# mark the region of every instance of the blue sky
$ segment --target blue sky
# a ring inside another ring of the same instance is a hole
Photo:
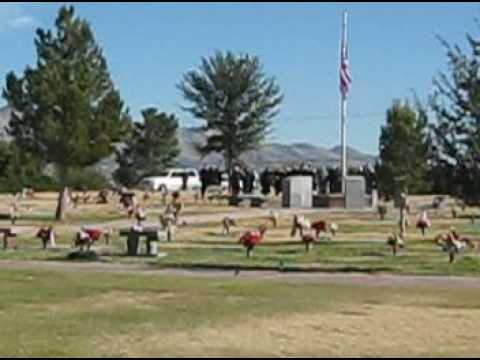
[[[281,113],[276,117],[274,131],[270,140],[284,143],[304,142],[331,147],[339,143],[339,117],[338,62],[341,14],[343,10],[349,11],[350,60],[353,83],[349,104],[348,143],[362,150],[377,153],[379,133],[386,109],[395,98],[407,98],[415,90],[422,99],[426,99],[431,89],[433,75],[446,68],[444,52],[436,39],[438,34],[450,41],[464,44],[466,31],[478,33],[473,19],[480,16],[480,5],[473,3],[408,3],[404,4],[360,3],[148,3],[80,3],[75,5],[79,15],[88,19],[93,26],[97,39],[103,48],[115,83],[136,119],[143,107],[154,105],[164,111],[177,113],[183,127],[199,124],[179,109],[183,102],[176,85],[184,72],[197,67],[202,56],[208,56],[216,50],[229,50],[252,53],[260,57],[268,74],[275,76],[285,95]],[[33,40],[35,27],[52,27],[56,12],[61,3],[0,3],[0,10],[0,78],[3,86],[6,72],[13,70],[19,73],[26,65],[35,63]]]

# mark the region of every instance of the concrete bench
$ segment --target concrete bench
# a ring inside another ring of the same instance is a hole
[[[12,249],[17,250],[18,248],[16,239],[18,234],[17,233],[13,228],[0,228],[0,234],[3,235],[3,249],[5,250]]]
[[[158,226],[147,226],[145,227],[133,227],[121,229],[119,232],[119,236],[127,238],[127,256],[136,256],[140,255],[140,242],[141,238],[145,238],[146,242],[146,254],[152,256],[158,256],[158,242],[166,240],[167,235],[165,230]]]

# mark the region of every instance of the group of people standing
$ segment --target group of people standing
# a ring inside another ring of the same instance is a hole
[[[223,180],[225,180],[233,195],[237,195],[241,192],[246,194],[250,194],[254,191],[257,178],[255,173],[253,170],[246,167],[237,166],[233,168],[230,178],[228,175],[224,178],[226,172],[221,170],[217,167],[212,166],[208,167],[203,167],[199,172],[201,187],[201,196],[203,200],[209,186],[224,186]]]
[[[339,168],[331,167],[315,167],[311,164],[307,163],[303,163],[296,166],[287,166],[273,170],[267,167],[262,171],[258,177],[254,170],[245,166],[236,165],[233,169],[230,177],[226,176],[225,179],[233,195],[238,195],[239,193],[250,194],[255,190],[257,179],[259,182],[261,193],[265,196],[271,195],[272,191],[277,196],[281,194],[283,190],[283,181],[286,177],[293,176],[312,176],[313,190],[319,193],[323,194],[331,192],[333,193],[341,191],[341,173]],[[225,173],[217,167],[203,167],[200,171],[200,179],[202,186],[202,200],[207,189],[211,185],[222,186],[222,177]],[[367,183],[367,192],[375,187],[375,174],[373,170],[366,166],[360,169],[349,169],[349,173],[355,173],[355,175],[363,175]]]
[[[230,180],[232,195],[238,195],[241,191],[245,194],[252,194],[255,189],[255,183],[257,179],[254,170],[247,167],[234,166]]]
[[[273,188],[276,197],[283,192],[283,181],[286,177],[293,176],[312,176],[313,190],[325,193],[328,182],[333,180],[326,168],[315,168],[311,165],[307,164],[302,164],[296,167],[290,167],[288,166],[274,170],[270,170],[267,166],[262,172],[260,176],[261,193],[266,196],[270,194]]]
[[[222,176],[223,172],[217,167],[213,166],[205,167],[205,166],[200,169],[199,174],[201,185],[201,193],[202,201],[205,197],[206,191],[209,186],[221,186],[222,180]]]

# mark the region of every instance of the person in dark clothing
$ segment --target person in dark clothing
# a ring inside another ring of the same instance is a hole
[[[245,169],[243,173],[242,179],[243,189],[243,193],[248,194],[252,193],[251,192],[251,186],[250,182],[251,180],[250,173],[248,169]]]
[[[187,172],[183,172],[182,177],[182,191],[187,191],[188,189],[188,178],[189,176]]]
[[[214,185],[220,186],[221,185],[221,181],[222,177],[221,176],[221,172],[219,168],[220,167],[215,167],[214,170],[214,177],[213,182],[214,180]]]
[[[222,179],[223,179],[222,177],[223,171],[220,170],[220,168],[217,168],[216,184],[219,186],[223,185],[222,184]]]
[[[214,166],[211,166],[209,169],[209,185],[215,185],[216,183],[216,170]]]
[[[264,196],[265,196],[269,195],[271,191],[272,181],[272,175],[267,166],[262,173],[260,177],[261,191]]]
[[[252,194],[254,190],[255,182],[255,175],[254,171],[250,169],[246,171],[247,185],[247,194]]]
[[[213,167],[211,166],[210,165],[207,169],[207,176],[206,174],[207,180],[207,187],[212,185],[213,181]]]
[[[240,170],[238,166],[236,166],[232,172],[230,179],[230,183],[233,197],[234,196],[238,196],[238,193],[239,195],[241,189],[240,182],[242,175]]]
[[[208,170],[204,167],[203,166],[199,173],[200,180],[201,184],[201,197],[203,201],[205,198],[206,191],[208,186],[207,171]]]
[[[278,170],[275,175],[274,183],[275,193],[276,196],[280,195],[282,192],[282,184],[284,177],[285,179],[286,173],[282,170]]]
[[[321,168],[317,168],[315,171],[314,176],[314,190],[317,191],[318,194],[320,194],[324,193],[323,186],[324,179],[323,178],[322,170]]]

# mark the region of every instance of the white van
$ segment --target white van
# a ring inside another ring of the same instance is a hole
[[[179,168],[174,169],[169,169],[155,176],[147,177],[141,180],[139,184],[142,189],[153,191],[166,191],[170,192],[182,190],[184,178],[187,177],[187,190],[198,190],[201,186],[200,178],[197,170],[192,168],[185,169]]]

